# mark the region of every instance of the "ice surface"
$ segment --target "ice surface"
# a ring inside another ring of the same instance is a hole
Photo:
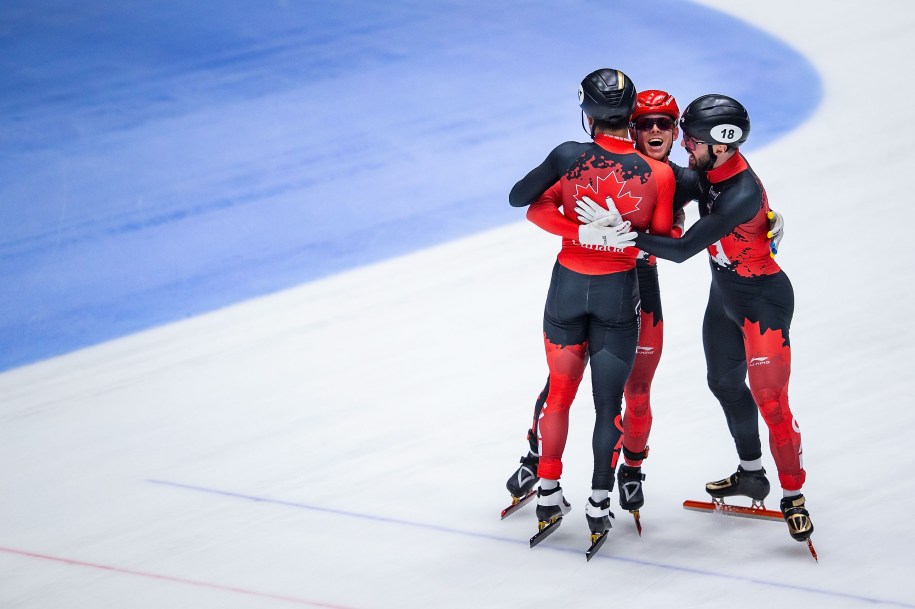
[[[526,544],[535,527],[532,507],[500,522],[505,480],[524,449],[524,429],[546,372],[540,334],[541,310],[558,239],[519,222],[0,374],[0,606],[24,609],[55,607],[277,607],[293,605],[355,609],[551,606],[712,607],[915,607],[915,586],[909,573],[915,540],[911,514],[915,464],[909,434],[915,426],[912,323],[915,247],[909,235],[910,180],[915,154],[905,143],[908,102],[915,93],[903,67],[915,51],[915,11],[906,2],[745,3],[705,0],[704,4],[732,12],[787,40],[811,59],[824,79],[825,96],[815,115],[788,136],[747,155],[788,225],[779,258],[796,288],[791,403],[803,431],[808,482],[804,488],[815,524],[819,564],[777,524],[683,511],[681,501],[700,497],[703,482],[732,472],[736,461],[720,410],[705,386],[699,326],[709,276],[703,255],[680,265],[661,263],[666,325],[665,347],[652,398],[655,413],[641,539],[621,509],[609,540],[595,559],[586,564],[587,528],[582,514],[590,479],[590,384],[584,381],[573,409],[564,486],[574,509],[560,529],[533,551]],[[715,53],[714,35],[698,31]]]

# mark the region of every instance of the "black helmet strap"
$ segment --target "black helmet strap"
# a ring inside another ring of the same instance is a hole
[[[717,161],[717,156],[713,150],[713,144],[707,143],[709,158],[703,170],[708,171],[712,169]]]
[[[581,112],[581,121],[583,130],[588,133],[592,140],[594,137],[594,133],[596,121],[592,121],[590,128],[586,125],[585,113],[583,109]]]

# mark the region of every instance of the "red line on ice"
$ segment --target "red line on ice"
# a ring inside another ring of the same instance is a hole
[[[0,552],[29,557],[38,559],[108,571],[148,578],[243,594],[293,603],[328,609],[350,609],[352,608],[295,597],[256,591],[237,587],[167,575],[141,571],[79,560],[66,558],[0,546]]]

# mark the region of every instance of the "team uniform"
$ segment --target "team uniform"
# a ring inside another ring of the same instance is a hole
[[[637,275],[641,299],[640,332],[635,362],[624,391],[626,407],[623,423],[623,442],[621,447],[635,466],[646,456],[647,442],[653,418],[650,403],[650,388],[661,357],[663,346],[663,318],[656,256],[637,260]],[[668,161],[674,173],[676,187],[673,203],[673,214],[680,212],[687,203],[693,199],[697,191],[698,173]],[[682,234],[682,227],[673,226],[671,237],[679,238]]]
[[[611,466],[616,467],[620,451],[624,451],[636,467],[646,455],[647,443],[653,418],[650,403],[650,388],[662,354],[663,346],[663,316],[656,256],[638,258],[636,262],[636,273],[641,303],[638,341],[633,366],[624,388],[626,409],[622,421],[622,437],[616,444]],[[549,392],[549,378],[536,400],[532,424],[528,431],[530,450],[527,456],[521,458],[522,464],[508,482],[509,489],[513,496],[521,497],[524,490],[538,475],[538,449],[537,442],[540,414]],[[668,162],[675,176],[675,191],[672,208],[674,216],[696,196],[698,185],[698,172],[680,166],[672,162]],[[541,197],[540,201],[549,201],[558,207],[561,203],[551,189]],[[671,230],[671,236],[678,237],[682,234],[682,227],[674,225]]]
[[[680,119],[684,146],[698,172],[672,166],[686,182],[676,189],[679,204],[697,197],[701,219],[680,239],[670,239],[651,216],[649,232],[627,233],[630,227],[644,232],[643,222],[625,216],[643,211],[617,175],[618,195],[600,191],[601,180],[576,185],[574,194],[561,180],[530,208],[528,218],[550,232],[563,236],[563,248],[555,265],[544,315],[544,334],[550,377],[537,405],[530,452],[506,486],[515,498],[541,476],[537,510],[541,533],[530,540],[533,547],[570,509],[558,485],[568,424],[568,411],[590,355],[596,412],[592,495],[585,509],[595,552],[609,528],[609,493],[619,448],[623,449],[628,463],[620,469],[621,505],[635,514],[642,503],[640,461],[644,458],[651,415],[648,393],[658,359],[643,359],[643,368],[632,371],[632,317],[623,313],[632,300],[632,280],[616,259],[602,260],[574,249],[584,243],[623,248],[634,245],[652,256],[638,267],[635,283],[650,304],[640,312],[642,331],[638,342],[643,355],[661,355],[663,322],[654,256],[681,262],[707,247],[713,276],[703,329],[709,386],[721,404],[741,462],[734,475],[705,485],[716,503],[735,495],[751,496],[757,508],[769,493],[758,430],[760,412],[770,431],[770,445],[784,493],[780,507],[792,538],[805,542],[816,559],[810,538],[813,528],[801,489],[805,481],[799,427],[789,408],[787,390],[790,368],[789,330],[794,304],[792,283],[774,260],[777,226],[769,230],[770,211],[763,186],[738,149],[750,133],[749,115],[741,104],[728,96],[710,93],[693,101]],[[632,113],[634,89],[620,71],[601,70],[586,77],[579,89],[579,101],[593,133],[598,120],[617,126],[626,104]],[[644,109],[633,123],[641,147],[657,156],[666,154],[664,139],[654,134],[671,130],[670,119],[646,116],[665,104],[676,104],[667,93],[646,91]],[[562,148],[588,144],[565,144],[516,186],[509,198],[515,206],[530,203],[532,184],[566,163]],[[620,387],[627,387],[627,446],[623,446]],[[571,182],[583,176],[581,160],[569,166],[563,179]],[[636,489],[629,508],[621,493],[623,486]],[[593,169],[607,168],[596,155],[587,155]],[[575,225],[570,208],[576,202],[575,215],[584,225]],[[595,139],[595,144],[615,153],[608,145]],[[538,196],[546,184],[536,186]]]
[[[775,243],[769,243],[769,205],[764,187],[738,149],[749,137],[751,126],[748,111],[736,99],[720,94],[706,94],[691,102],[679,120],[691,164],[700,170],[697,190],[700,218],[679,240],[664,239],[655,235],[637,234],[634,240],[638,247],[660,257],[680,262],[707,247],[712,278],[702,329],[709,387],[722,406],[740,461],[736,472],[724,479],[707,483],[706,490],[718,504],[729,496],[748,496],[758,508],[771,489],[762,462],[757,416],[761,414],[769,430],[769,442],[783,492],[779,507],[793,539],[806,542],[815,559],[816,555],[810,538],[814,529],[801,489],[805,481],[800,430],[787,401],[791,361],[789,330],[794,308],[794,293],[789,279],[774,260]],[[629,235],[619,235],[619,243]]]
[[[674,173],[668,165],[636,152],[631,141],[598,133],[591,143],[566,142],[553,150],[546,160],[515,185],[508,198],[513,206],[529,205],[528,219],[549,232],[563,237],[562,248],[555,263],[544,311],[544,341],[550,375],[546,397],[536,425],[539,458],[538,477],[557,481],[562,474],[562,458],[568,431],[568,412],[590,358],[596,417],[592,446],[594,455],[592,489],[612,489],[615,463],[614,449],[618,447],[622,431],[621,408],[624,387],[630,375],[639,337],[639,292],[636,268],[637,251],[631,248],[620,251],[583,246],[578,240],[579,223],[574,212],[576,202],[586,195],[597,202],[611,196],[623,218],[641,230],[648,230],[655,235],[670,235],[673,211]]]
[[[656,261],[654,257],[641,256],[635,263],[641,303],[639,339],[633,366],[624,389],[626,407],[622,422],[622,438],[616,443],[612,464],[615,468],[621,452],[625,455],[625,461],[617,469],[620,506],[634,514],[639,528],[638,510],[644,505],[641,465],[648,452],[647,443],[653,419],[650,402],[650,389],[663,350],[663,321]],[[665,91],[650,89],[637,92],[635,106],[628,118],[629,133],[639,151],[656,160],[666,161],[677,134],[676,122],[681,114],[675,98]],[[537,442],[539,415],[549,391],[549,379],[536,401],[532,424],[528,430],[529,452],[521,458],[521,464],[505,483],[515,504],[523,500],[537,481],[539,458]],[[671,235],[680,237],[685,217],[682,208],[690,199],[680,194],[695,192],[696,172],[669,162],[677,183],[674,201],[674,224]],[[595,219],[581,216],[579,220]],[[548,198],[548,192],[541,200]]]
[[[754,461],[762,458],[757,413],[761,413],[770,431],[770,447],[778,470],[781,486],[788,491],[801,489],[806,476],[802,463],[801,435],[788,403],[788,384],[791,358],[789,332],[794,306],[793,287],[770,253],[768,237],[768,202],[763,185],[739,151],[721,166],[699,174],[695,195],[699,202],[700,219],[679,240],[665,239],[642,233],[635,239],[638,247],[658,257],[680,262],[704,249],[708,249],[712,278],[709,299],[703,323],[703,338],[710,388],[721,404],[741,461]]]

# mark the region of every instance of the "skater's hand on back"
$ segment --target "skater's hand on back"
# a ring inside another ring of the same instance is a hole
[[[610,220],[603,226],[616,226],[621,223],[622,219],[611,199],[607,198],[609,209],[603,207],[585,195],[577,204],[575,208],[579,221],[586,224],[607,218]]]

